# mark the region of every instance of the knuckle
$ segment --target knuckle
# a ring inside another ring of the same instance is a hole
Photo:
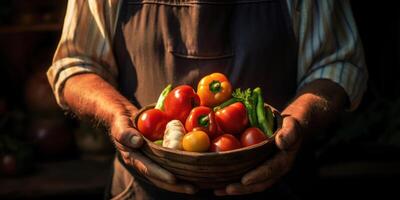
[[[273,166],[269,165],[265,166],[265,167],[263,171],[263,174],[264,178],[268,178],[272,176],[274,169],[273,171]]]
[[[123,161],[127,164],[128,164],[132,163],[129,161],[131,161],[129,157],[123,157]]]
[[[120,143],[114,138],[112,139],[114,140],[112,140],[115,147],[121,154],[126,152],[129,150],[127,149]]]
[[[126,164],[130,164],[131,162],[131,158],[129,152],[121,152],[122,159],[123,159]]]
[[[143,175],[148,178],[149,178],[149,169],[141,162],[137,160],[134,160],[133,165],[133,167],[137,170]]]

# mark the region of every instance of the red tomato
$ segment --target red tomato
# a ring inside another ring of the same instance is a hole
[[[224,134],[214,139],[211,144],[210,151],[215,152],[219,152],[232,150],[236,149],[241,148],[241,144],[240,143],[233,135],[229,134]]]
[[[219,110],[215,113],[216,121],[218,125],[221,129],[223,132],[231,134],[240,134],[248,125],[248,118],[246,109],[244,105],[240,102],[237,102]]]
[[[176,119],[180,120],[184,125],[186,120],[186,119],[194,106],[199,105],[200,101],[199,97],[191,86],[186,85],[182,85],[173,89],[166,97],[164,103],[164,111],[170,119]]]
[[[242,133],[241,138],[241,142],[242,146],[246,147],[249,146],[259,143],[267,139],[267,137],[259,128],[253,127],[249,127],[251,128],[248,128]]]
[[[188,132],[192,131],[196,128],[198,128],[206,132],[210,138],[215,138],[217,135],[218,128],[215,119],[215,115],[211,108],[204,106],[200,106],[193,108],[190,113],[186,120],[185,127]]]
[[[139,116],[139,118],[137,124],[138,125],[138,129],[141,133],[144,136],[148,139],[152,141],[158,140],[163,138],[164,130],[165,132],[166,125],[169,121],[167,116],[161,111],[157,109],[150,109],[145,111]]]

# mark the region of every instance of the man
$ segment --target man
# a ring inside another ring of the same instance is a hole
[[[93,117],[106,125],[119,153],[114,163],[114,173],[109,196],[118,199],[175,199],[200,198],[196,188],[190,184],[177,181],[174,175],[152,162],[137,150],[143,142],[139,132],[133,128],[131,118],[141,106],[155,102],[162,89],[170,82],[174,85],[185,84],[195,85],[201,77],[212,72],[222,72],[228,76],[234,87],[249,88],[262,87],[267,102],[281,110],[284,117],[282,128],[277,134],[276,143],[280,151],[272,158],[243,176],[240,183],[235,183],[214,191],[214,197],[253,194],[252,196],[240,196],[241,199],[264,197],[262,192],[267,192],[289,171],[303,140],[322,130],[343,110],[356,108],[366,87],[367,74],[361,45],[348,2],[344,0],[313,1],[281,0],[238,0],[234,1],[190,0],[175,0],[83,1],[69,1],[62,36],[51,67],[47,74],[58,102],[62,108],[72,111],[77,115]]]

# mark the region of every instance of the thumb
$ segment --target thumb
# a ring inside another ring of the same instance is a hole
[[[139,132],[136,129],[132,128],[124,128],[126,129],[122,130],[119,132],[114,136],[117,141],[118,142],[125,146],[133,148],[137,148],[141,147],[143,143],[143,139]]]
[[[300,139],[300,126],[295,118],[288,116],[284,117],[282,123],[282,127],[278,132],[276,136],[276,143],[279,149],[284,150],[288,150],[293,149]]]
[[[112,135],[116,141],[124,147],[139,148],[143,143],[143,139],[140,133],[134,128],[131,125],[130,119],[127,117],[122,117],[114,122],[112,127],[113,127],[111,131]]]

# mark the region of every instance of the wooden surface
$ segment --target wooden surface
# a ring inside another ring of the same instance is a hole
[[[51,163],[39,164],[36,169],[32,174],[18,178],[0,178],[0,199],[19,199],[32,198],[39,199],[52,197],[73,196],[82,196],[99,195],[103,194],[106,185],[109,179],[111,171],[111,160],[107,161],[95,161],[73,160],[68,161],[52,162]]]

